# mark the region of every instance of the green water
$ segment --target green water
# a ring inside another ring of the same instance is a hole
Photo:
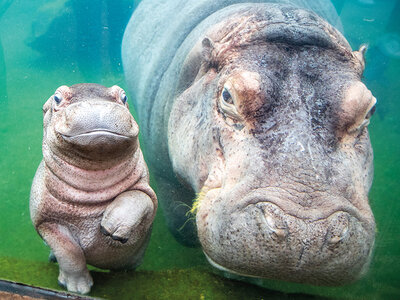
[[[42,119],[41,107],[58,86],[86,82],[94,82],[109,86],[117,84],[124,88],[125,85],[118,55],[119,51],[118,41],[109,37],[113,32],[120,36],[129,11],[119,11],[117,5],[125,9],[131,1],[45,1],[15,0],[0,19],[0,244],[0,278],[19,281],[57,289],[57,266],[47,263],[48,249],[34,230],[30,220],[28,207],[30,186],[36,169],[41,159]],[[370,126],[370,133],[375,155],[375,173],[374,182],[370,195],[370,201],[377,223],[377,231],[374,257],[369,271],[364,278],[354,284],[338,288],[322,288],[272,281],[257,282],[269,289],[341,298],[376,299],[400,299],[400,87],[400,3],[394,0],[366,1],[333,1],[340,12],[348,40],[355,49],[362,43],[368,43],[367,68],[364,80],[379,101],[379,106]],[[143,263],[136,273],[115,274],[96,272],[93,295],[120,299],[125,297],[174,298],[220,299],[226,297],[241,299],[244,294],[250,298],[277,297],[281,295],[250,285],[227,280],[215,274],[199,249],[186,248],[178,244],[166,230],[161,210],[159,210],[154,226],[152,237]],[[76,15],[74,32],[60,31],[65,25],[51,21],[67,12],[68,19]],[[89,22],[108,8],[108,23],[103,28],[103,35],[95,30],[100,26]],[[28,44],[49,32],[48,28],[56,28],[57,32],[34,46]],[[88,38],[76,38],[78,32],[87,34]],[[80,26],[80,20],[87,20]],[[96,48],[96,43],[104,45]]]

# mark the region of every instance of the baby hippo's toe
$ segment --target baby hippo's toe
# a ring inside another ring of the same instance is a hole
[[[107,224],[107,223],[103,218],[103,222],[100,226],[100,230],[105,236],[109,236],[114,240],[118,241],[124,244],[125,243],[127,242],[130,234],[131,229],[126,226],[121,226],[116,229],[114,228],[113,224]]]
[[[143,222],[148,223],[149,217],[153,215],[154,209],[154,205],[150,197],[146,194],[140,191],[127,191],[120,194],[105,210],[100,226],[100,230],[104,235],[109,236],[113,239],[121,242],[122,243],[126,243],[134,231],[137,231],[140,226]]]
[[[65,272],[60,269],[58,280],[59,285],[60,285],[68,290],[68,291],[82,294],[86,294],[89,293],[93,284],[93,281],[91,276],[87,270],[81,273],[69,273]]]

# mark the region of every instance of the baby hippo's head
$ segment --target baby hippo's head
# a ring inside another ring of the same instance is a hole
[[[131,156],[137,150],[139,128],[128,108],[127,97],[123,89],[115,85],[109,88],[96,84],[83,83],[74,85],[70,87],[64,86],[59,87],[43,106],[44,120],[43,155],[54,155],[71,164],[82,168],[89,169],[101,167],[101,169],[108,168],[122,162],[126,157]]]

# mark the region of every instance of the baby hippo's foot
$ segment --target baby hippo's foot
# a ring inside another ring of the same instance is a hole
[[[50,251],[49,256],[48,258],[49,262],[56,263],[57,261],[57,259],[53,252],[54,251]]]
[[[68,227],[55,223],[43,223],[37,228],[40,234],[52,250],[49,258],[57,261],[59,265],[59,275],[58,280],[60,285],[64,286],[69,291],[84,294],[89,292],[93,282],[86,265],[86,260],[82,249],[77,241],[75,240]]]
[[[100,231],[106,236],[110,236],[113,240],[119,241],[124,244],[128,241],[128,238],[124,238],[123,236],[129,236],[130,230],[127,229],[129,228],[124,228],[124,226],[121,226],[115,225],[110,222],[103,221],[102,224],[105,223],[105,226],[101,225],[100,227]],[[109,223],[111,224],[106,224]]]
[[[84,270],[83,272],[79,273],[68,273],[60,269],[58,280],[59,285],[60,285],[68,290],[68,291],[82,294],[86,294],[89,293],[91,288],[93,284],[93,281],[91,275],[90,275],[88,270]]]
[[[122,243],[126,243],[135,229],[146,219],[151,216],[154,210],[154,206],[150,197],[146,194],[140,191],[128,191],[119,195],[106,209],[103,216],[100,229],[103,234],[107,236],[111,236],[112,239],[120,241]]]

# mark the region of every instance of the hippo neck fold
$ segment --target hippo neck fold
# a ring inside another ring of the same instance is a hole
[[[138,169],[137,164],[140,154],[137,150],[134,155],[120,163],[112,167],[98,170],[86,170],[67,162],[52,152],[45,143],[43,149],[44,164],[45,166],[46,186],[50,193],[56,198],[62,201],[88,204],[102,202],[110,200],[139,181],[143,172],[142,168]]]

